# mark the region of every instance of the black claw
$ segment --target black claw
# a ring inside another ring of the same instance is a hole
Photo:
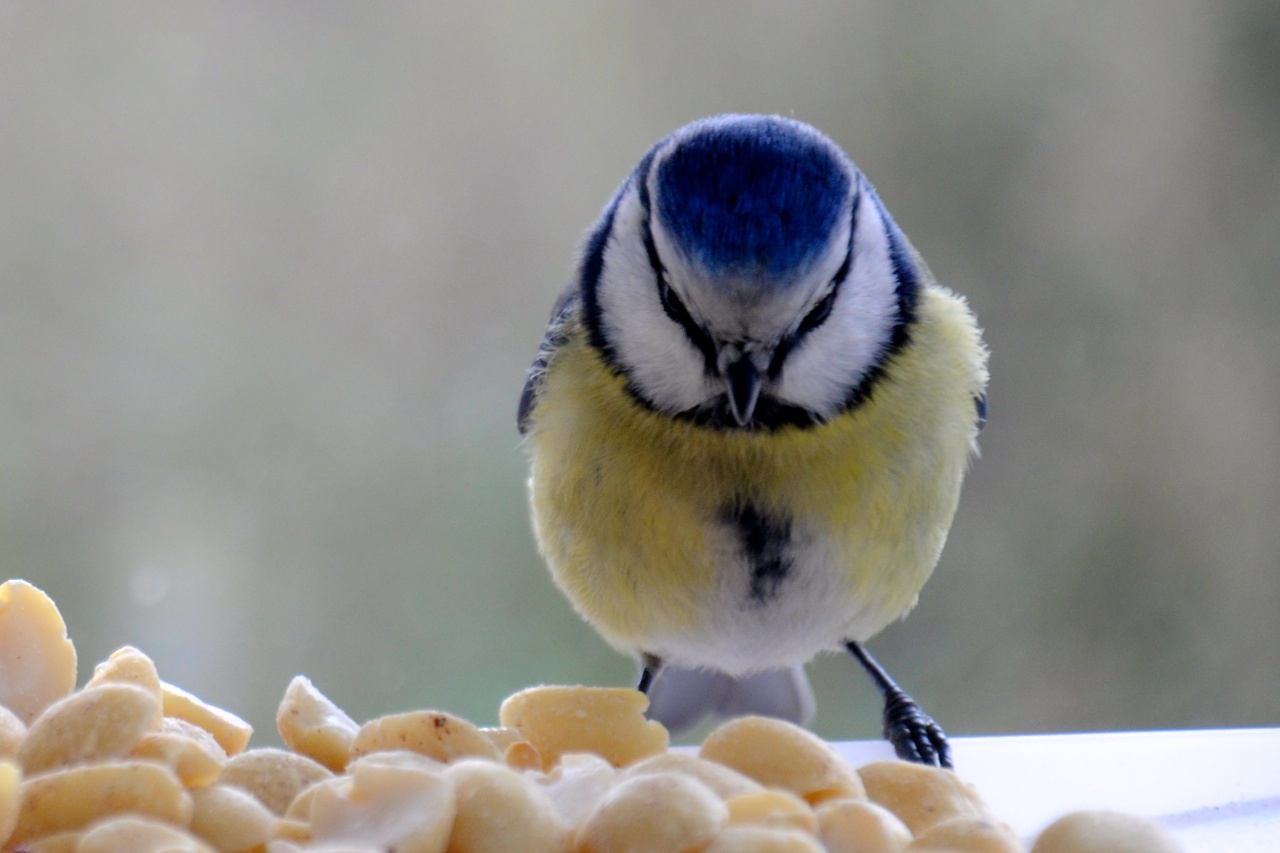
[[[884,736],[894,747],[896,753],[901,759],[953,770],[950,747],[944,732],[932,718],[923,712],[917,703],[901,690],[894,688],[886,694],[884,713]]]
[[[892,680],[881,666],[857,642],[847,642],[846,646],[875,682],[884,699],[883,726],[884,737],[893,745],[896,753],[901,759],[953,770],[950,748],[945,734],[939,725],[909,696]]]

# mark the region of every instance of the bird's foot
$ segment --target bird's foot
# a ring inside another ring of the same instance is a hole
[[[662,667],[662,663],[661,659],[654,655],[644,652],[641,656],[642,669],[636,689],[647,696],[654,680]]]
[[[953,769],[950,746],[943,730],[913,699],[900,689],[895,687],[886,692],[883,718],[885,738],[892,744],[899,758],[917,763]]]

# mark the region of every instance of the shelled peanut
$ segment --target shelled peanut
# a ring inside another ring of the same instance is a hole
[[[727,723],[708,736],[697,755],[668,751],[667,732],[643,716],[648,700],[634,690],[537,686],[504,701],[498,728],[482,728],[444,711],[427,710],[389,715],[359,725],[300,675],[287,687],[276,725],[287,749],[248,749],[251,728],[235,716],[160,680],[152,661],[135,648],[123,648],[99,665],[84,688],[75,692],[76,656],[56,607],[42,592],[20,580],[0,585],[0,849],[8,853],[303,853],[309,851],[428,853],[903,853],[1026,853],[1025,844],[990,812],[974,788],[949,771],[885,760],[854,770],[824,741],[794,725],[752,716]],[[1179,848],[1156,823],[1113,813],[1077,813],[1049,827],[1033,853],[1084,853],[1115,850],[1161,853]]]

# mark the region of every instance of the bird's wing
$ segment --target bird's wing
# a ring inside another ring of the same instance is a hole
[[[569,328],[580,304],[580,293],[578,285],[575,281],[561,293],[553,308],[550,321],[536,356],[531,365],[520,397],[517,415],[517,425],[521,435],[526,434],[540,391],[547,366],[554,352],[567,341]]]

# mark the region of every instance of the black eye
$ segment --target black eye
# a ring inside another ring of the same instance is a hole
[[[718,355],[717,348],[711,336],[699,325],[669,283],[665,269],[656,266],[660,301],[664,311],[671,320],[681,326],[689,340],[703,355],[707,375],[715,375]]]
[[[682,301],[670,286],[665,270],[660,273],[658,286],[660,299],[663,308],[667,315],[674,321],[685,327],[695,325],[691,315]]]
[[[647,219],[643,222],[643,241],[651,268],[656,278],[661,304],[666,315],[674,322],[682,327],[689,340],[702,354],[707,375],[712,376],[716,375],[718,354],[716,345],[712,338],[694,319],[690,312],[671,287],[667,271],[658,254],[655,242]]]
[[[795,334],[799,337],[816,328],[827,320],[832,310],[837,290],[834,286],[811,310],[802,320]]]

